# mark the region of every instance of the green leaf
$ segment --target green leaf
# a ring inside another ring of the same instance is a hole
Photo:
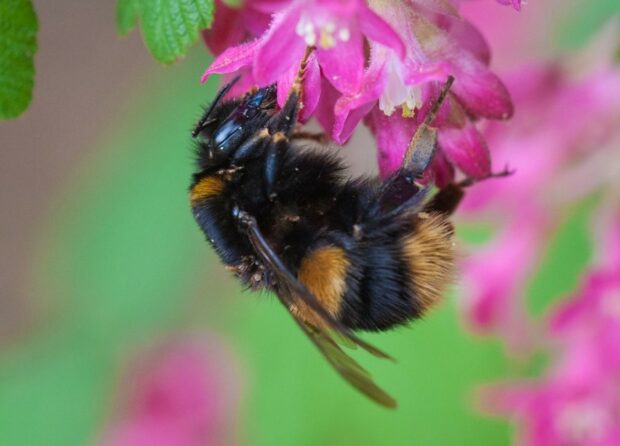
[[[118,0],[117,5],[117,24],[118,30],[121,35],[125,35],[134,28],[138,19],[138,0]]]
[[[211,25],[213,14],[213,0],[119,0],[117,4],[117,25],[121,34],[125,34],[132,29],[138,20],[141,25],[141,29],[144,41],[148,49],[155,59],[164,63],[172,63],[178,58],[185,55],[188,49],[197,39],[201,30],[207,28]]]
[[[31,0],[1,0],[0,5],[0,119],[15,118],[25,111],[31,101],[34,82],[34,55],[37,49],[36,35],[38,27],[37,19]]]

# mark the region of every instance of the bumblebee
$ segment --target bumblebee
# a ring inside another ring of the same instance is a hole
[[[390,357],[358,337],[356,331],[384,331],[418,318],[439,300],[453,278],[455,256],[452,226],[448,218],[463,195],[462,188],[456,184],[443,189],[427,200],[429,188],[417,183],[432,160],[436,144],[436,131],[431,124],[453,81],[450,77],[427,117],[415,134],[400,169],[385,181],[375,178],[348,178],[342,161],[333,154],[307,149],[309,136],[297,124],[301,93],[301,74],[281,109],[277,107],[275,86],[256,89],[240,97],[224,99],[232,84],[221,89],[193,130],[197,153],[197,170],[191,182],[190,199],[193,216],[224,264],[250,288],[272,290],[288,310],[297,324],[344,379],[373,400],[386,407],[396,407],[395,400],[375,384],[368,373],[344,352],[343,347],[359,347],[380,358]]]

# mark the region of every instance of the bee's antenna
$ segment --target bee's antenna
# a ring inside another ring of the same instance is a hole
[[[196,137],[204,127],[206,125],[209,118],[215,107],[220,103],[223,98],[228,92],[239,80],[241,76],[238,75],[230,82],[220,89],[213,101],[211,103],[209,107],[205,112],[203,116],[197,124],[192,132],[192,137]]]

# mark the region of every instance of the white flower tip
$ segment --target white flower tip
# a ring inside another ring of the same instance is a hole
[[[350,37],[350,30],[347,28],[341,28],[338,33],[338,37],[341,41],[345,42],[349,41]]]

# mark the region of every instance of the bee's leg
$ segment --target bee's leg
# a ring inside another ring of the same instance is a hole
[[[455,211],[465,194],[465,188],[471,186],[477,182],[477,180],[473,178],[468,178],[456,183],[452,183],[441,189],[425,207],[424,211],[433,212],[438,212],[450,215]],[[484,179],[500,178],[512,175],[513,171],[506,167],[505,169],[499,172],[490,174],[490,175]]]
[[[416,131],[405,154],[400,170],[410,173],[417,178],[421,178],[424,173],[432,161],[435,152],[437,140],[437,129],[431,126],[452,85],[455,77],[449,76],[440,93],[437,99]]]
[[[264,185],[265,189],[264,191],[265,195],[269,200],[273,200],[276,196],[274,191],[276,182],[280,171],[284,153],[286,152],[289,141],[287,137],[284,133],[280,131],[271,136],[271,140],[267,147],[266,152],[264,170],[265,180]]]
[[[452,183],[440,190],[425,207],[423,211],[430,212],[437,212],[450,215],[455,211],[464,196],[464,187],[467,185],[462,185],[459,183]]]
[[[329,136],[323,132],[313,132],[303,131],[295,131],[291,136],[291,140],[309,140],[314,141],[320,144],[326,144],[330,142]]]
[[[270,119],[267,126],[271,134],[272,133],[281,132],[288,137],[292,134],[296,124],[300,103],[300,93],[293,88],[281,110]]]
[[[384,209],[400,209],[404,206],[408,207],[419,202],[421,197],[415,197],[421,192],[425,191],[424,187],[417,183],[433,160],[437,141],[437,129],[430,126],[435,118],[441,105],[445,99],[454,80],[451,75],[446,82],[439,96],[428,113],[424,121],[420,124],[413,137],[406,152],[400,168],[386,181],[380,196],[380,206]]]

